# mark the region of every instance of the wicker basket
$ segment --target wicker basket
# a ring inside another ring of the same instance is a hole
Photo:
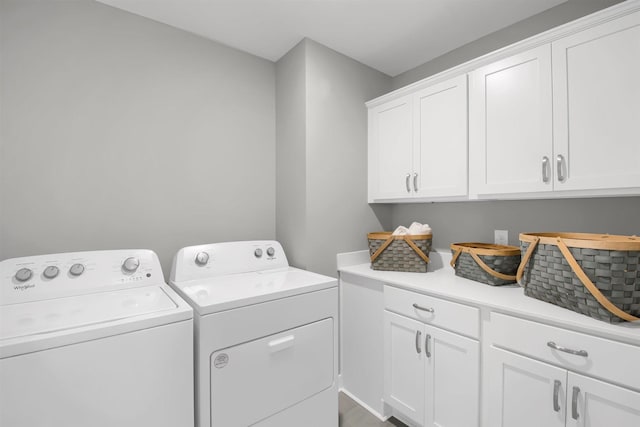
[[[526,295],[611,323],[618,323],[622,321],[638,321],[640,314],[640,238],[633,236],[602,235],[581,233],[521,233],[520,237],[522,254],[522,261],[517,273],[518,282],[524,287]]]
[[[510,284],[516,283],[516,273],[521,260],[520,247],[512,246],[472,242],[470,243],[454,243],[450,245],[453,257],[450,264],[455,270],[456,275],[462,277],[494,286]]]
[[[377,270],[412,272],[426,272],[429,260],[428,255],[430,251],[432,242],[432,234],[414,235],[407,235],[393,236],[391,232],[375,232],[368,234],[369,247],[372,269]]]

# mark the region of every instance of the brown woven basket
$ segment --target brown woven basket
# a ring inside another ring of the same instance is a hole
[[[521,243],[522,261],[517,273],[518,283],[524,286],[526,295],[611,323],[618,323],[622,321],[638,321],[640,316],[640,238],[633,236],[604,235],[581,233],[523,233],[519,236]]]
[[[516,273],[521,259],[520,248],[515,246],[499,245],[486,243],[469,242],[465,243],[454,243],[450,245],[451,250],[453,255],[450,264],[455,270],[455,275],[494,286],[497,286],[516,283]]]
[[[372,269],[377,270],[392,271],[415,272],[426,272],[429,259],[428,254],[431,250],[432,238],[432,234],[393,236],[391,232],[376,232],[368,234],[369,249]]]

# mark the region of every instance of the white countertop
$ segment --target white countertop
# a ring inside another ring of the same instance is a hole
[[[458,302],[465,303],[554,325],[569,328],[589,334],[614,339],[636,345],[640,345],[640,322],[616,324],[610,324],[524,295],[523,288],[517,285],[493,286],[456,276],[454,269],[448,265],[452,255],[448,252],[438,251],[429,253],[430,261],[428,273],[417,273],[382,271],[372,270],[368,258],[368,250],[338,255],[338,268],[341,278],[349,282],[349,275],[354,275],[362,278],[374,280],[393,286]]]

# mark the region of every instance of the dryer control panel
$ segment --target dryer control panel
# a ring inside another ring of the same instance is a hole
[[[111,250],[54,254],[8,259],[0,262],[0,305],[4,305],[84,294],[110,290],[164,284],[164,279],[157,255],[151,250]]]
[[[232,274],[287,268],[289,265],[283,249],[279,242],[271,240],[227,242],[193,246],[182,248],[174,258],[170,281],[175,282],[182,282],[193,280],[202,279]]]

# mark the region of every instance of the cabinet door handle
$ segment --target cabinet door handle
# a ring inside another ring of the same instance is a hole
[[[559,397],[559,392],[561,385],[561,381],[557,380],[554,381],[553,403],[553,408],[555,412],[559,412],[560,410]]]
[[[419,331],[416,331],[416,335],[415,342],[416,351],[419,355],[421,353],[420,342],[421,335],[421,331],[417,330]]]
[[[578,396],[580,392],[580,388],[575,386],[573,387],[572,398],[572,417],[575,421],[579,418],[578,409]]]
[[[434,309],[432,308],[426,308],[421,306],[416,303],[413,303],[412,305],[415,309],[431,313],[434,313]]]
[[[425,344],[425,353],[427,358],[429,358],[431,357],[431,353],[430,349],[429,344],[431,337],[430,333],[426,335]]]
[[[550,182],[549,181],[549,158],[545,155],[542,159],[542,179],[544,183]]]
[[[417,182],[418,174],[416,173],[414,173],[413,178],[413,183],[414,191],[417,192],[418,192],[418,187]]]
[[[554,342],[550,340],[547,344],[547,346],[556,350],[575,355],[583,357],[588,357],[588,352],[584,350],[576,350],[568,348],[558,345]]]
[[[410,180],[411,174],[407,173],[406,176],[405,182],[406,186],[406,190],[409,194],[411,191],[410,184]]]
[[[563,155],[558,155],[556,159],[557,167],[557,175],[558,181],[563,182],[565,181],[566,177],[564,173],[565,165],[565,159]]]

